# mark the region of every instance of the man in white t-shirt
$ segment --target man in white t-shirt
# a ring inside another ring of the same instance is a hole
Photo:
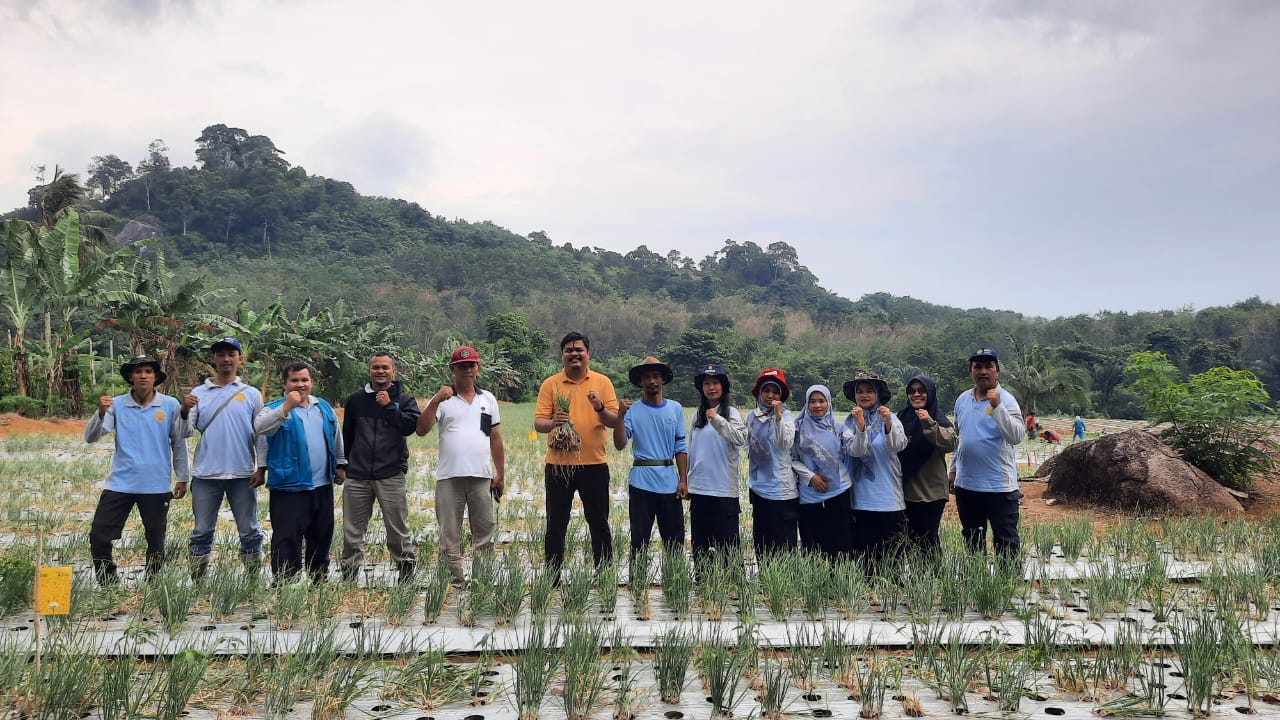
[[[460,346],[452,353],[450,365],[454,385],[444,385],[431,399],[418,420],[417,435],[425,435],[438,423],[440,427],[436,495],[436,512],[440,533],[440,556],[449,566],[454,582],[460,584],[464,578],[461,548],[461,531],[464,512],[469,516],[474,558],[492,554],[495,523],[494,503],[500,499],[504,488],[505,459],[497,400],[491,393],[475,386],[481,359],[473,347]]]

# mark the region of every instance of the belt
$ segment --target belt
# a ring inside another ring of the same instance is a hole
[[[651,467],[672,466],[675,462],[671,459],[634,459],[632,464],[636,467]]]

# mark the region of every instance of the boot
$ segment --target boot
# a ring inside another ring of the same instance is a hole
[[[99,585],[103,587],[117,584],[119,580],[116,564],[111,559],[98,558],[94,558],[93,561],[95,576]]]
[[[189,558],[189,565],[190,575],[192,582],[198,582],[202,580],[206,577],[209,565],[209,554],[203,555],[191,555]]]
[[[359,566],[352,566],[342,565],[340,568],[342,581],[348,583],[358,584]]]
[[[397,563],[398,579],[397,581],[399,585],[407,585],[413,582],[416,572],[416,565],[414,560],[404,560]]]
[[[162,569],[164,564],[164,555],[161,553],[151,555],[147,555],[145,560],[144,575],[143,573],[144,580],[149,581],[155,577]]]
[[[240,557],[247,578],[254,582],[258,580],[260,576],[262,567],[262,558],[260,552],[241,552]]]

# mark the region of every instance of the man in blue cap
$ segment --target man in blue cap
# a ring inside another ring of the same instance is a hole
[[[84,441],[92,443],[111,433],[115,434],[115,448],[109,474],[95,510],[89,533],[90,550],[96,578],[101,586],[118,582],[117,567],[113,559],[112,543],[121,537],[125,523],[135,504],[138,508],[144,528],[146,547],[145,573],[150,576],[162,566],[170,500],[186,496],[188,480],[188,463],[185,426],[178,416],[179,401],[156,390],[167,378],[156,359],[146,355],[134,357],[121,366],[120,374],[131,387],[130,393],[100,397],[97,410],[85,426]],[[170,472],[177,477],[176,485],[170,486]]]
[[[219,511],[225,498],[231,509],[238,531],[241,559],[247,572],[255,577],[260,570],[263,538],[258,519],[257,488],[263,484],[266,461],[266,439],[254,433],[253,422],[263,405],[260,392],[237,375],[244,361],[242,343],[235,337],[224,337],[211,345],[211,362],[215,375],[190,391],[183,399],[181,416],[186,423],[186,434],[200,433],[193,456],[193,474],[191,490],[194,525],[189,544],[192,580],[202,579],[207,571]]]
[[[955,401],[955,417],[960,444],[953,457],[952,469],[957,510],[966,544],[972,552],[985,552],[987,529],[989,524],[995,551],[1001,558],[1011,560],[1019,557],[1019,501],[1022,497],[1018,484],[1016,447],[1024,438],[1024,420],[1015,398],[998,384],[1000,368],[997,351],[988,347],[980,347],[973,352],[969,360],[970,375],[974,383],[973,390],[962,393]]]

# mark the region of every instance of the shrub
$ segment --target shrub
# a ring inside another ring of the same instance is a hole
[[[1254,474],[1272,467],[1274,462],[1266,451],[1280,448],[1271,438],[1277,417],[1265,387],[1250,371],[1216,367],[1182,381],[1180,371],[1161,352],[1140,352],[1129,357],[1125,374],[1132,379],[1127,388],[1143,399],[1148,421],[1161,427],[1160,436],[1185,459],[1222,484],[1237,489],[1249,488]]]

